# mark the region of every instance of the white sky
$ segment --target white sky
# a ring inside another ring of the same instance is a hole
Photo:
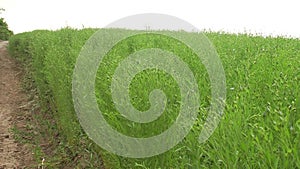
[[[16,33],[38,29],[59,29],[66,26],[82,28],[83,24],[86,27],[103,27],[121,18],[131,15],[143,13],[161,13],[175,16],[188,22],[200,29],[209,29],[217,31],[242,32],[260,33],[264,35],[283,35],[287,36],[300,37],[300,0],[284,0],[280,1],[276,0],[220,0],[150,0],[106,0],[104,1],[98,0],[8,0],[0,0],[0,8],[7,9],[0,16],[4,17],[10,28]]]

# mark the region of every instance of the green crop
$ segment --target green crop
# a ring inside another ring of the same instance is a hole
[[[116,45],[104,58],[99,67],[95,81],[95,93],[97,97],[98,105],[110,125],[120,132],[135,137],[147,137],[159,134],[169,127],[176,118],[180,104],[180,92],[175,80],[169,75],[162,71],[155,69],[147,70],[140,73],[131,81],[130,91],[131,103],[138,109],[145,112],[150,106],[148,95],[152,90],[158,88],[163,90],[169,100],[165,111],[162,116],[153,122],[145,124],[134,123],[121,116],[116,110],[112,101],[110,90],[111,78],[119,62],[133,52],[146,48],[157,47],[173,52],[186,62],[195,75],[197,80],[201,97],[198,119],[191,131],[183,141],[167,152],[150,158],[136,159],[121,157],[110,153],[94,145],[92,149],[101,154],[107,168],[300,168],[300,89],[299,85],[300,77],[300,40],[280,37],[275,38],[244,35],[237,35],[207,32],[205,34],[215,46],[222,62],[226,75],[227,89],[226,108],[222,119],[218,127],[208,141],[202,144],[198,144],[198,137],[207,113],[210,101],[210,87],[208,75],[203,65],[197,60],[195,55],[182,44],[176,43],[169,39],[155,35],[150,38],[142,35],[129,38]],[[15,35],[10,39],[9,50],[12,56],[24,61],[30,59],[33,75],[39,91],[41,103],[45,109],[54,113],[61,133],[66,139],[69,145],[84,150],[82,140],[88,140],[77,119],[72,100],[72,76],[77,57],[82,47],[91,35],[97,31],[96,29],[75,30],[71,29],[63,29],[58,31],[35,31]],[[109,29],[109,32],[113,33],[120,30]]]

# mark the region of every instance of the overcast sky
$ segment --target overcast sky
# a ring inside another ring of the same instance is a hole
[[[62,0],[0,0],[0,8],[6,8],[6,11],[0,15],[5,18],[10,28],[16,33],[38,29],[58,29],[67,26],[79,28],[86,27],[103,27],[121,18],[135,14],[146,13],[161,13],[175,16],[184,20],[190,23],[199,29],[209,29],[217,31],[238,32],[245,32],[260,33],[266,35],[283,35],[287,36],[300,37],[300,0],[284,0],[280,1],[258,0],[188,0],[118,0]]]

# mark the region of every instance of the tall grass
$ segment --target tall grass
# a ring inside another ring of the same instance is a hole
[[[181,45],[173,45],[166,39],[158,37],[151,39],[141,36],[126,40],[116,46],[104,59],[98,70],[95,91],[98,101],[98,105],[108,122],[118,131],[127,135],[138,137],[148,137],[160,133],[170,126],[176,117],[180,103],[180,94],[179,89],[174,80],[168,74],[154,69],[141,72],[133,80],[130,87],[131,102],[138,110],[147,110],[150,105],[148,99],[149,92],[156,88],[163,89],[169,99],[169,103],[163,115],[157,120],[148,124],[140,124],[131,122],[125,119],[115,110],[109,90],[112,75],[119,62],[131,53],[144,48],[157,47],[172,51],[183,59],[190,67],[196,76],[201,96],[200,100],[201,106],[197,122],[191,131],[183,141],[166,153],[149,158],[139,159],[120,157],[105,151],[94,145],[94,150],[102,155],[107,168],[300,168],[300,114],[299,103],[300,89],[299,85],[300,71],[300,40],[281,38],[267,38],[244,35],[234,35],[219,33],[205,33],[215,46],[222,61],[225,70],[227,85],[227,97],[224,115],[217,129],[207,142],[199,144],[197,139],[206,116],[206,112],[210,99],[210,87],[206,71],[202,64],[196,61],[195,56]],[[9,48],[11,55],[22,60],[32,59],[30,63],[44,108],[54,112],[60,132],[66,139],[70,147],[85,149],[83,142],[88,141],[78,122],[72,103],[72,75],[77,56],[85,42],[97,29],[76,30],[70,29],[63,29],[58,31],[36,31],[15,35],[10,39]],[[111,33],[118,30],[110,29]]]

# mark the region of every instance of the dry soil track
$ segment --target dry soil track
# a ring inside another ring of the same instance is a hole
[[[21,82],[22,70],[15,60],[8,56],[7,48],[7,41],[0,41],[0,169],[23,168],[33,162],[31,150],[25,145],[19,143],[15,140],[13,135],[12,128],[15,126],[21,127],[26,125],[26,110],[24,110],[24,106],[27,102],[26,95],[22,90]],[[24,113],[24,116],[21,115]]]

